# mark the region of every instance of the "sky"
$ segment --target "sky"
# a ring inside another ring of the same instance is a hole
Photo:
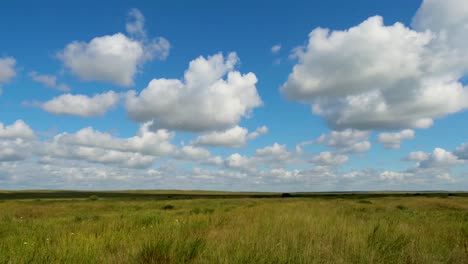
[[[468,3],[464,0],[251,1],[130,1],[120,1],[111,5],[102,1],[20,1],[3,2],[0,12],[0,101],[0,189],[78,189],[82,190],[185,189],[244,191],[281,191],[468,190]]]

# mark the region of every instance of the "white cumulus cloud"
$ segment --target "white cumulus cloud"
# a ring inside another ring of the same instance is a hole
[[[58,55],[66,67],[74,74],[83,80],[88,81],[103,81],[126,87],[134,85],[134,76],[142,65],[146,62],[155,58],[164,59],[168,56],[170,45],[166,39],[160,38],[148,39],[144,30],[144,18],[140,11],[136,9],[131,9],[129,16],[130,20],[125,27],[131,36],[128,36],[122,33],[118,33],[94,38],[88,42],[80,41],[75,41],[67,45]]]
[[[284,161],[289,159],[293,155],[286,149],[286,145],[282,144],[275,143],[271,146],[269,146],[259,149],[258,148],[255,152],[255,157],[258,158],[266,160],[280,161]]]
[[[341,31],[332,31],[318,27],[310,33],[307,46],[298,48],[295,52],[298,62],[281,90],[288,98],[311,104],[314,113],[324,118],[332,128],[380,129],[395,128],[426,128],[432,125],[434,119],[464,110],[468,107],[468,88],[458,81],[468,72],[468,49],[466,45],[468,38],[468,12],[464,0],[434,1],[424,1],[413,22],[414,30],[399,23],[387,26],[383,22],[383,18],[378,16],[371,17],[357,26]]]
[[[154,127],[165,128],[173,130],[194,131],[202,131],[219,130],[236,125],[243,117],[247,117],[255,107],[261,106],[262,102],[256,90],[257,77],[252,73],[243,74],[233,70],[238,61],[236,53],[231,53],[225,58],[221,53],[206,58],[200,57],[190,62],[189,69],[185,72],[183,80],[173,79],[153,79],[146,88],[138,94],[132,91],[127,94],[126,107],[130,118],[139,122],[154,121]]]
[[[464,161],[460,159],[455,155],[453,153],[441,148],[435,148],[432,153],[428,153],[428,155],[426,159],[419,162],[419,168],[434,168],[447,167],[451,167],[465,163],[464,162]]]
[[[238,153],[235,153],[226,158],[226,159],[224,163],[227,168],[237,169],[247,171],[251,171],[255,169],[255,165],[251,159]]]
[[[416,176],[412,173],[408,172],[399,172],[389,171],[385,171],[380,174],[380,179],[383,180],[403,180]]]
[[[83,117],[101,116],[112,107],[116,106],[119,101],[120,96],[116,93],[111,91],[100,94],[97,94],[91,97],[84,95],[77,95],[67,94],[61,95],[41,104],[42,109],[46,111],[54,114],[69,115],[75,115]]]
[[[192,160],[194,161],[203,160],[207,159],[211,157],[211,153],[206,149],[200,147],[190,146],[183,146],[179,151],[177,156],[181,159]]]
[[[170,143],[174,136],[174,134],[166,130],[159,130],[155,132],[149,130],[148,128],[150,124],[143,124],[140,128],[135,136],[128,138],[117,138],[108,133],[104,133],[96,130],[91,127],[84,128],[72,134],[66,133],[59,134],[54,137],[54,141],[60,144],[83,146],[88,147],[92,147],[125,152],[131,152],[140,153],[144,155],[149,155],[158,156],[174,154],[176,147]]]
[[[218,146],[222,146],[232,148],[236,148],[244,146],[248,141],[256,138],[261,135],[267,133],[268,129],[266,126],[259,127],[253,133],[248,133],[248,129],[238,126],[233,127],[224,131],[216,131],[201,135],[194,142],[195,145]]]
[[[415,152],[410,152],[408,156],[404,158],[404,160],[409,161],[418,161],[418,162],[426,160],[429,158],[429,154],[425,152],[421,151],[417,151]]]
[[[343,164],[347,162],[348,161],[348,157],[344,155],[338,154],[334,154],[330,152],[323,152],[313,158],[312,161],[315,164],[325,166],[334,166]]]
[[[13,124],[5,126],[4,124],[0,123],[0,139],[21,139],[30,140],[36,138],[36,136],[34,132],[25,122],[21,120],[16,120]]]
[[[84,161],[131,168],[148,168],[154,163],[155,159],[153,156],[143,155],[139,153],[118,151],[99,148],[91,147],[73,146],[60,144],[56,142],[47,142],[42,144],[41,149],[35,150],[36,154],[48,158],[57,158],[69,160]]]
[[[401,131],[393,133],[380,133],[378,137],[378,142],[384,145],[385,148],[390,149],[396,149],[400,148],[400,146],[403,140],[412,139],[416,136],[414,130],[409,129],[406,129]]]
[[[341,153],[359,153],[367,151],[371,148],[371,144],[368,139],[370,133],[367,131],[362,131],[354,129],[348,129],[341,131],[332,131],[328,134],[323,134],[317,139],[311,143],[325,144],[327,146],[331,148],[335,151]]]

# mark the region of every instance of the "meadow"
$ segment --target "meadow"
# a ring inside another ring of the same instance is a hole
[[[59,198],[57,196],[42,198],[23,196],[9,196],[4,193],[0,198],[0,263],[240,263],[468,263],[468,197],[445,195],[341,195],[281,198],[281,194],[240,194],[206,193],[175,193],[159,199],[152,197],[111,196],[104,198],[105,194]],[[162,195],[158,191],[145,194]]]

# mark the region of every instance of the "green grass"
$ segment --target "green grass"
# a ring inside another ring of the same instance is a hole
[[[251,198],[166,200],[102,198],[89,199],[89,194],[81,199],[53,199],[5,200],[0,203],[0,263],[325,263],[468,263],[468,198],[455,196],[443,197],[353,197],[359,199],[335,198],[286,198],[256,199]]]

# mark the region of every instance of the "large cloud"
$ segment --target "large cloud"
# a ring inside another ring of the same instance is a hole
[[[189,69],[185,72],[183,80],[173,79],[153,79],[148,86],[138,94],[133,91],[127,94],[126,105],[130,118],[139,122],[154,121],[155,127],[174,130],[195,131],[221,130],[235,125],[244,117],[249,115],[254,107],[260,106],[262,102],[257,92],[256,87],[257,77],[252,73],[243,74],[233,70],[238,61],[236,53],[230,53],[225,59],[221,53],[206,58],[200,57],[190,62]]]
[[[456,47],[462,49],[465,56],[459,59],[465,61],[467,53],[466,43],[468,39],[468,6],[465,0],[446,0],[442,1],[438,0],[424,0],[416,15],[413,19],[412,24],[413,28],[420,31],[429,30],[444,35],[440,37],[447,38],[449,47]],[[466,67],[466,62],[463,63]]]
[[[167,57],[170,46],[169,42],[163,38],[147,39],[143,26],[144,20],[143,14],[134,8],[130,13],[130,21],[127,25],[127,30],[131,36],[127,36],[122,33],[93,38],[90,42],[76,41],[69,44],[59,53],[59,57],[68,69],[83,80],[90,81],[95,80],[108,82],[123,86],[132,86],[134,77],[140,67],[147,61],[157,58],[163,59]]]
[[[463,1],[450,1],[425,1],[415,19],[414,23],[416,30],[408,28],[401,23],[385,26],[381,17],[372,17],[357,26],[344,31],[332,31],[320,28],[314,30],[310,33],[308,45],[295,51],[295,55],[299,60],[281,91],[290,99],[313,104],[313,112],[325,118],[329,125],[334,128],[378,129],[387,128],[426,128],[432,125],[434,119],[466,109],[468,105],[468,89],[458,81],[466,73],[468,48],[464,45],[459,45],[460,37],[466,43],[468,32],[467,22],[468,12]],[[456,9],[454,19],[451,9]],[[441,11],[433,6],[442,6]]]
[[[85,117],[100,116],[104,115],[106,111],[115,106],[119,101],[120,96],[116,93],[112,91],[104,93],[95,95],[91,97],[84,95],[77,95],[67,94],[61,95],[41,104],[41,106],[45,111],[56,114],[71,115],[75,115]]]

